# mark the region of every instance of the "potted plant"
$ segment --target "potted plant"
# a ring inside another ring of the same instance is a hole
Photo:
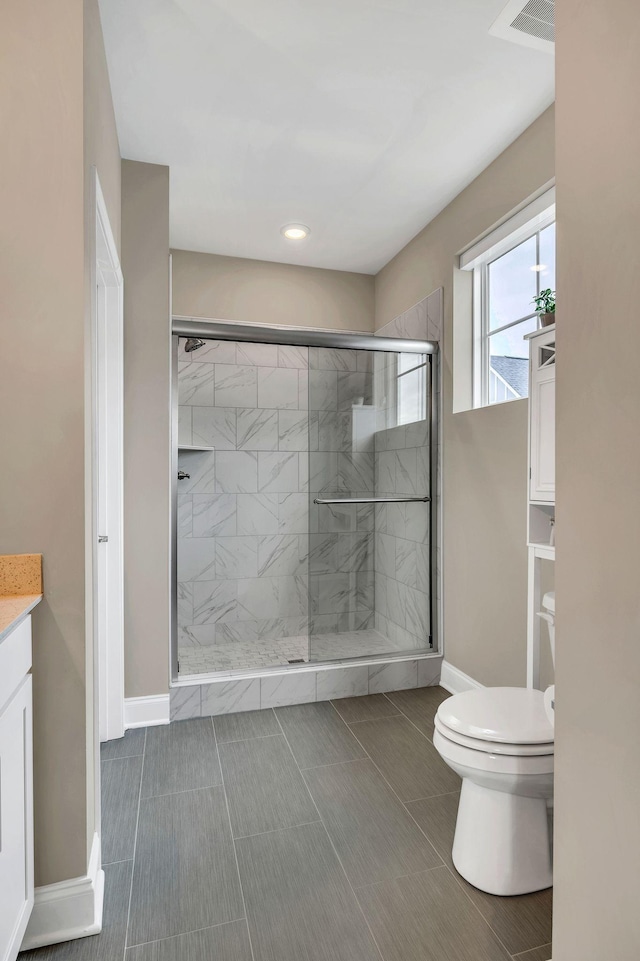
[[[555,323],[556,299],[555,291],[548,288],[541,291],[539,295],[533,298],[532,302],[535,306],[535,312],[539,315],[542,327],[550,326]]]

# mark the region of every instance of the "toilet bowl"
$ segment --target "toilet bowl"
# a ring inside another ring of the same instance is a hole
[[[444,760],[463,779],[452,856],[457,871],[474,886],[490,894],[505,896],[524,894],[549,887],[552,883],[551,846],[547,814],[547,802],[553,795],[554,732],[553,723],[553,692],[522,688],[500,687],[474,690],[452,696],[441,704],[435,718],[434,745]],[[545,595],[543,607],[553,641],[554,595]]]

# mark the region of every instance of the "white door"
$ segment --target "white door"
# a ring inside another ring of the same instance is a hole
[[[122,425],[123,409],[123,280],[103,198],[97,183],[96,194],[96,232],[95,307],[93,321],[93,512],[92,536],[93,542],[93,621],[96,640],[98,675],[98,712],[100,741],[122,737],[124,733],[124,682],[122,489],[123,485]]]

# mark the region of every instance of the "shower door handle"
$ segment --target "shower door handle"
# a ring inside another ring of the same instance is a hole
[[[387,497],[372,497],[338,498],[314,498],[314,503],[318,505],[351,504],[383,504],[387,503],[430,502],[431,498],[427,496],[406,497],[402,496],[391,496]]]

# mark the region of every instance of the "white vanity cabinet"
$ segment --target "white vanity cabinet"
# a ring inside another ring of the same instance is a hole
[[[529,421],[530,439],[529,448],[530,452],[529,501],[536,503],[553,503],[555,499],[555,375],[556,369],[555,326],[543,328],[529,337],[530,354]]]
[[[34,888],[33,873],[32,702],[31,653],[31,617],[27,616],[0,639],[0,961],[15,961],[17,956],[33,905]]]

